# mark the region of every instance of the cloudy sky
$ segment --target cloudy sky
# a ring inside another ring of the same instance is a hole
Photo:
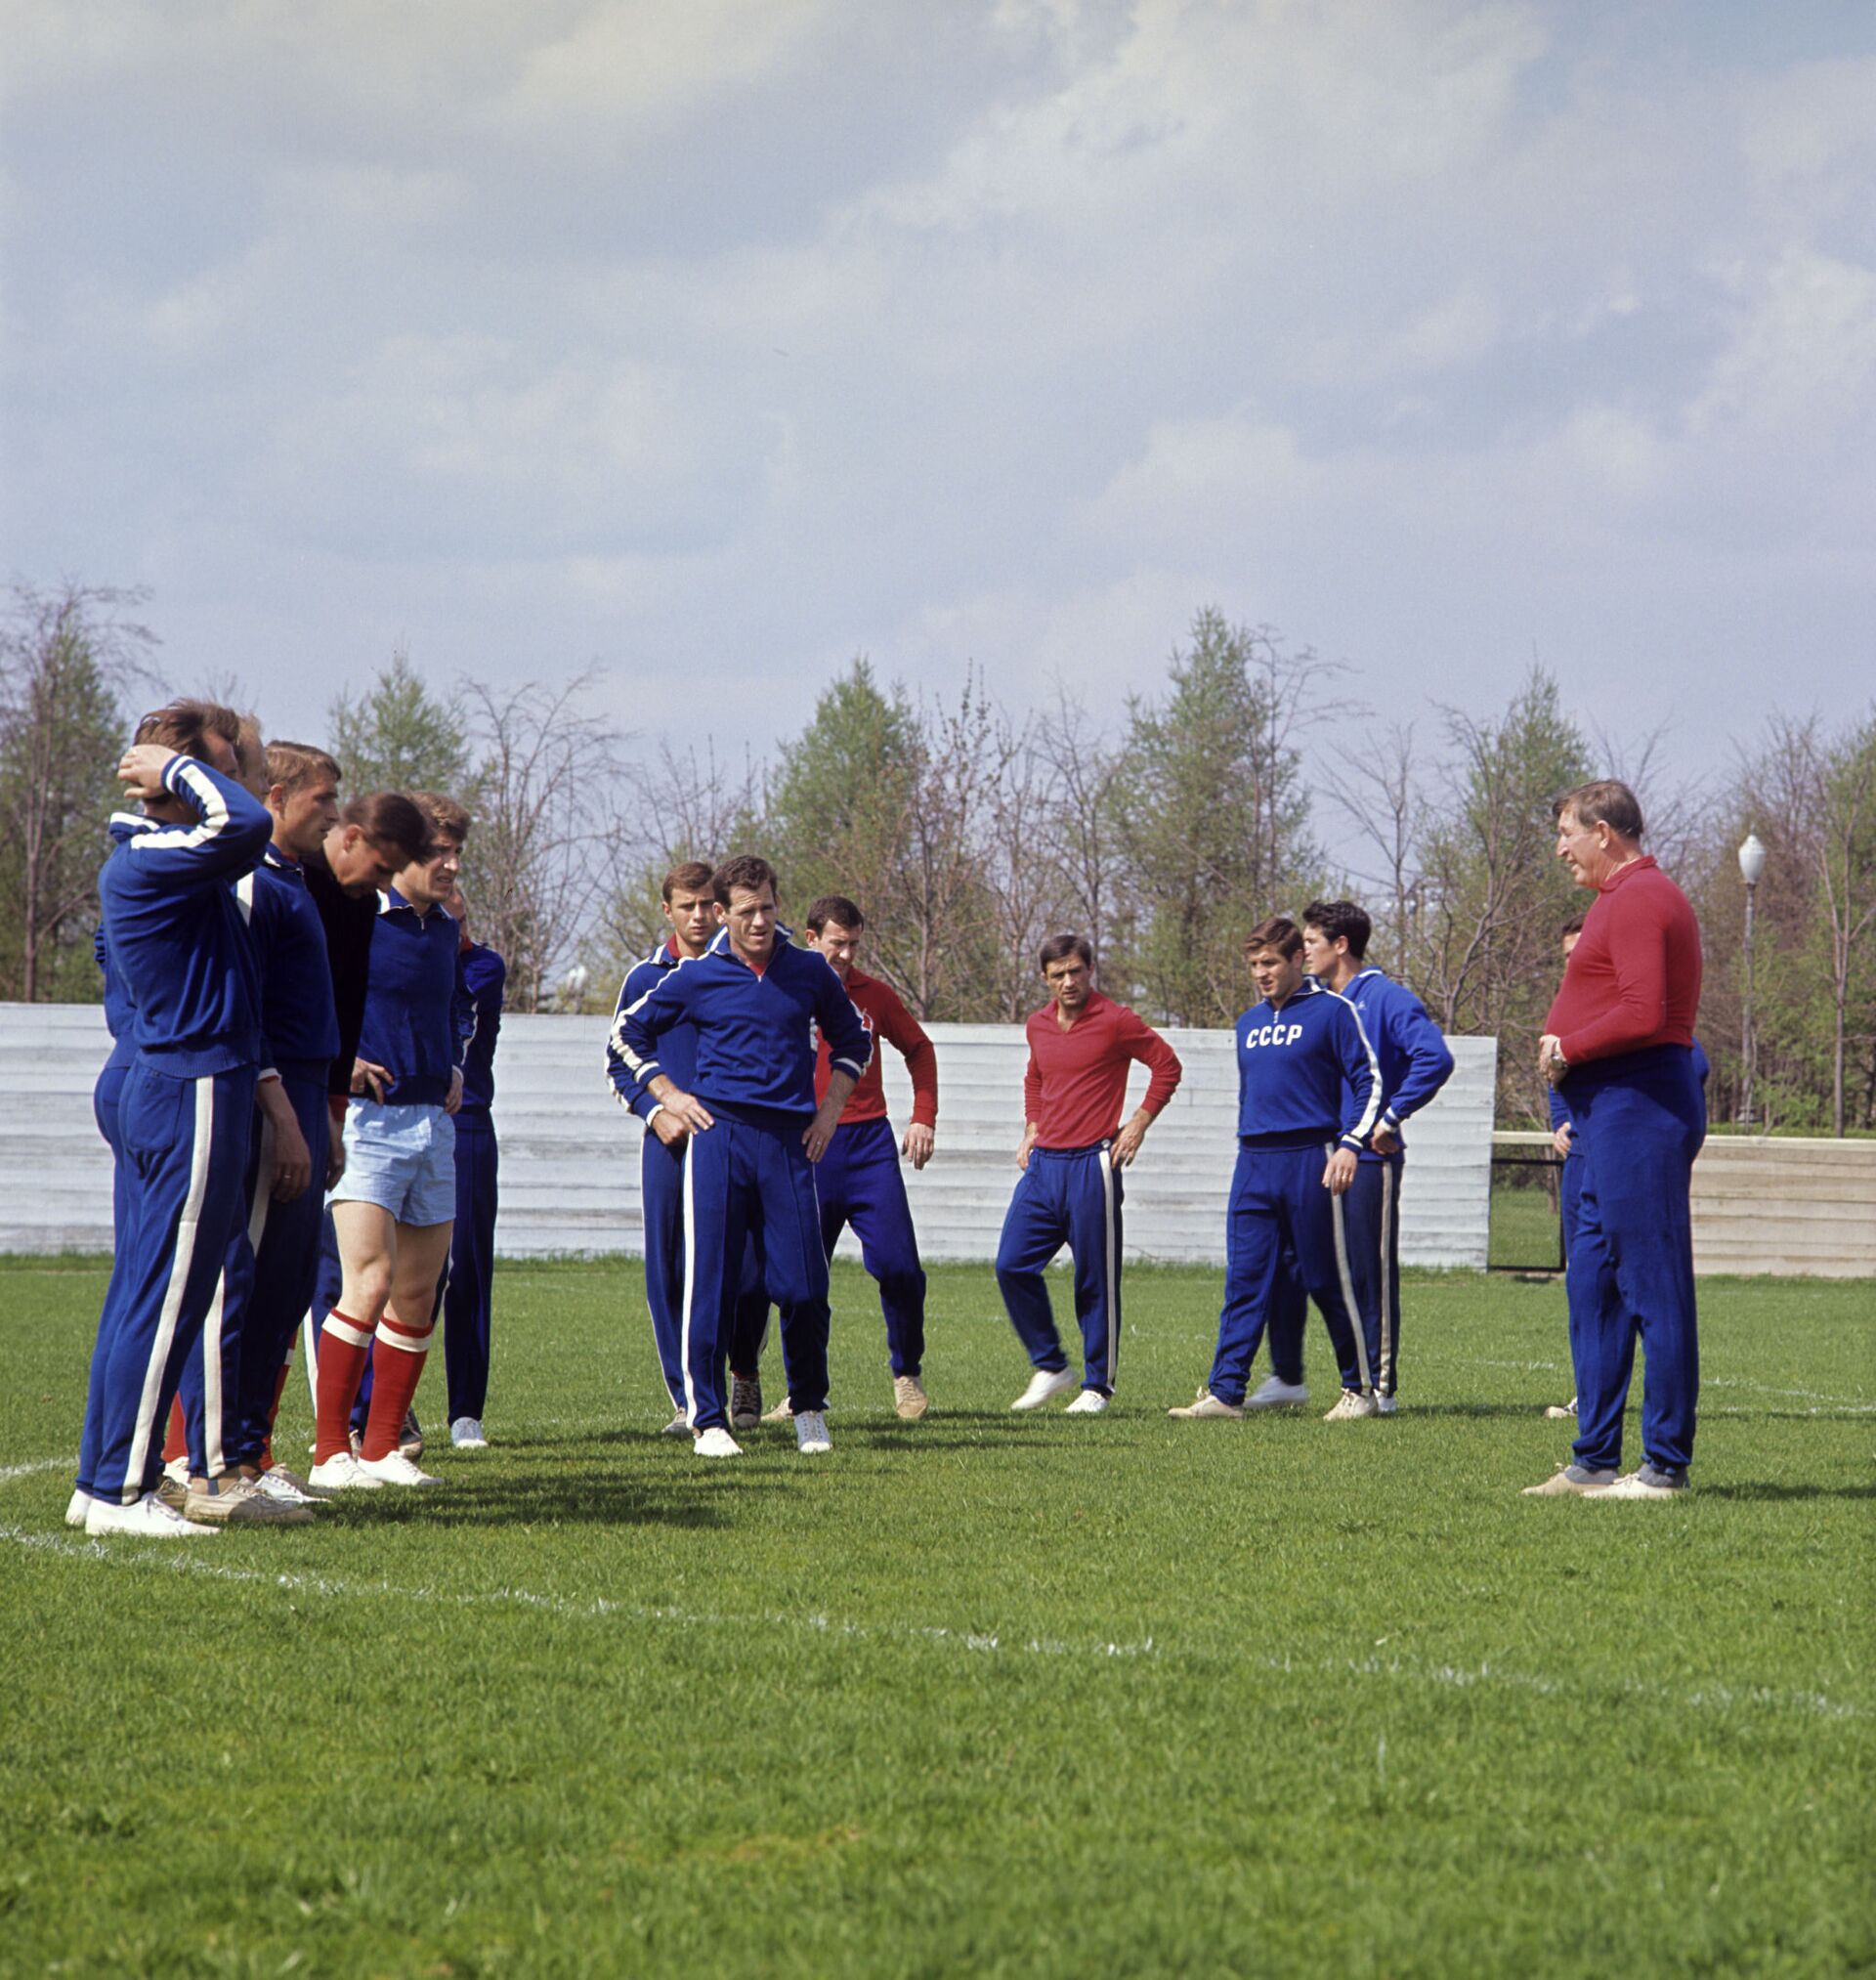
[[[859,650],[916,688],[953,689],[972,663],[1019,709],[1066,678],[1100,711],[1154,678],[1201,603],[1343,659],[1378,715],[1501,703],[1534,656],[1561,672],[1581,710],[1616,732],[1668,722],[1683,765],[1712,761],[1771,705],[1848,714],[1876,688],[1876,8],[1857,0],[0,0],[0,564],[16,576],[143,584],[178,681],[238,674],[277,729],[318,734],[325,702],[404,643],[429,674],[520,681],[600,665],[607,708],[645,733],[709,720],[738,742],[798,725],[829,673]]]

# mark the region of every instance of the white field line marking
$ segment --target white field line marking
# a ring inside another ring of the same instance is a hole
[[[726,1614],[661,1606],[628,1605],[598,1597],[586,1602],[517,1588],[466,1593],[227,1565],[201,1559],[194,1550],[116,1550],[96,1539],[76,1540],[5,1524],[0,1539],[43,1556],[144,1569],[337,1599],[380,1597],[458,1608],[518,1608],[546,1612],[568,1618],[684,1628],[747,1628],[756,1624],[844,1639],[925,1642],[974,1653],[1104,1659],[1160,1657],[1168,1647],[1154,1640],[1074,1645],[1051,1639],[1011,1637],[933,1625],[841,1621],[819,1614]],[[1592,1677],[1577,1686],[1482,1662],[1475,1668],[1411,1664],[1397,1657],[1329,1658],[1300,1662],[1287,1656],[1261,1658],[1264,1669],[1325,1675],[1381,1676],[1445,1688],[1507,1688],[1556,1699],[1599,1682]],[[1605,1679],[1625,1696],[1691,1707],[1794,1709],[1835,1719],[1861,1719],[1864,1709],[1816,1692],[1714,1686],[1687,1693],[1635,1679]],[[75,1462],[55,1458],[0,1470],[0,1483]]]
[[[1737,1390],[1785,1399],[1801,1399],[1860,1413],[1876,1413],[1876,1405],[1862,1397],[1843,1398],[1805,1389],[1778,1387],[1741,1378],[1706,1376],[1702,1378],[1701,1390]],[[1518,1360],[1478,1358],[1466,1360],[1462,1365],[1530,1372],[1569,1373],[1567,1364],[1545,1360]]]
[[[60,1469],[74,1469],[77,1461],[75,1457],[62,1457],[39,1460],[12,1466],[0,1467],[0,1484],[6,1484],[18,1479]]]

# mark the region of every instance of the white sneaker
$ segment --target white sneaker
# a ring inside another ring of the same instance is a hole
[[[1245,1412],[1244,1405],[1234,1405],[1213,1394],[1208,1387],[1201,1387],[1192,1404],[1172,1407],[1167,1411],[1170,1417],[1182,1420],[1226,1419],[1241,1420]]]
[[[1085,1388],[1075,1399],[1068,1404],[1064,1413],[1090,1415],[1102,1413],[1108,1408],[1109,1397],[1096,1390]]]
[[[220,1528],[192,1522],[157,1499],[151,1492],[128,1506],[94,1498],[86,1515],[85,1531],[94,1537],[114,1534],[170,1539],[216,1535]]]
[[[1614,1482],[1591,1489],[1585,1496],[1598,1500],[1663,1500],[1685,1495],[1689,1488],[1686,1473],[1666,1471],[1645,1461],[1636,1472],[1617,1478]]]
[[[165,1462],[162,1468],[162,1475],[172,1483],[187,1489],[190,1482],[189,1464],[185,1457]]]
[[[314,1506],[320,1503],[319,1499],[303,1489],[290,1475],[283,1475],[276,1468],[259,1474],[251,1483],[258,1493],[268,1498],[284,1504]]]
[[[1546,1419],[1558,1421],[1567,1420],[1574,1421],[1577,1416],[1577,1399],[1574,1396],[1566,1405],[1548,1405],[1545,1412]]]
[[[704,1431],[695,1438],[693,1449],[696,1455],[707,1458],[733,1457],[742,1454],[742,1446],[738,1444],[728,1430],[721,1427],[713,1427]]]
[[[466,1416],[454,1419],[450,1424],[449,1430],[452,1445],[457,1448],[474,1449],[485,1449],[490,1446],[480,1419]]]
[[[793,1416],[798,1450],[803,1454],[818,1454],[831,1451],[832,1447],[824,1413],[817,1411],[802,1411]]]
[[[1036,1369],[1024,1392],[1010,1406],[1012,1411],[1025,1412],[1039,1409],[1056,1396],[1076,1386],[1076,1378],[1069,1368],[1054,1371]]]
[[[691,1428],[686,1412],[680,1406],[670,1422],[663,1427],[660,1434],[665,1436],[691,1435]]]
[[[1393,1395],[1377,1393],[1375,1399],[1378,1415],[1389,1416],[1398,1412],[1399,1406],[1397,1398]]]
[[[81,1530],[86,1528],[89,1510],[95,1502],[92,1496],[81,1489],[74,1488],[64,1515],[64,1524],[67,1528]]]
[[[1375,1397],[1371,1393],[1344,1389],[1336,1404],[1324,1415],[1324,1421],[1341,1421],[1372,1418],[1380,1413]]]
[[[363,1471],[361,1461],[349,1451],[342,1451],[334,1456],[313,1466],[307,1477],[308,1485],[317,1492],[328,1493],[357,1489],[377,1489],[382,1487],[384,1481]]]
[[[1262,1409],[1298,1406],[1307,1403],[1310,1392],[1304,1383],[1290,1384],[1273,1374],[1265,1379],[1257,1391],[1247,1398],[1244,1405],[1245,1409]]]
[[[786,1395],[779,1402],[762,1415],[761,1421],[769,1423],[779,1423],[790,1421],[793,1415],[792,1405]]]
[[[383,1485],[409,1486],[430,1486],[441,1483],[435,1476],[425,1473],[400,1449],[395,1449],[384,1457],[374,1460],[361,1458],[357,1461],[361,1472]]]

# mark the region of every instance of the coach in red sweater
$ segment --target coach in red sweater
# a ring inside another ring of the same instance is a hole
[[[1133,1161],[1146,1131],[1175,1092],[1183,1068],[1170,1045],[1135,1013],[1092,989],[1092,946],[1082,936],[1058,934],[1042,945],[1039,962],[1052,1000],[1026,1021],[1030,1055],[1024,1085],[1026,1131],[1016,1161],[1022,1170],[1002,1228],[996,1269],[1006,1311],[1037,1370],[1013,1409],[1034,1410],[1075,1384],[1055,1324],[1044,1270],[1065,1242],[1073,1256],[1076,1310],[1083,1337],[1085,1366],[1081,1393],[1069,1406],[1070,1413],[1092,1414],[1104,1411],[1113,1389],[1121,1322],[1122,1170]],[[1130,1066],[1137,1059],[1151,1074],[1144,1101],[1123,1127],[1120,1121]]]
[[[1596,892],[1540,1042],[1540,1064],[1566,1098],[1585,1168],[1566,1281],[1580,1429],[1571,1465],[1530,1492],[1624,1499],[1661,1499],[1685,1490],[1694,1439],[1699,1376],[1690,1226],[1690,1172],[1705,1134],[1705,1103],[1691,1049],[1702,975],[1698,923],[1683,892],[1642,849],[1643,819],[1635,795],[1622,783],[1599,780],[1567,793],[1556,802],[1557,847],[1578,885]],[[1627,1478],[1620,1474],[1623,1421],[1638,1333],[1644,1350],[1643,1464]]]

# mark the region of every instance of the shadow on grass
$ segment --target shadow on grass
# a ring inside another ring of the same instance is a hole
[[[1876,1499],[1876,1484],[1821,1485],[1817,1484],[1786,1484],[1764,1481],[1740,1481],[1696,1486],[1697,1496],[1704,1498],[1718,1498],[1764,1503],[1824,1499],[1865,1500]]]
[[[553,1476],[459,1484],[452,1480],[435,1489],[353,1495],[342,1504],[348,1525],[398,1524],[407,1520],[437,1528],[516,1526],[542,1524],[666,1527],[695,1529],[719,1528],[734,1524],[721,1507],[691,1495],[677,1481],[671,1488],[647,1489],[644,1481],[584,1473],[576,1476]],[[686,1485],[697,1476],[687,1470]]]

